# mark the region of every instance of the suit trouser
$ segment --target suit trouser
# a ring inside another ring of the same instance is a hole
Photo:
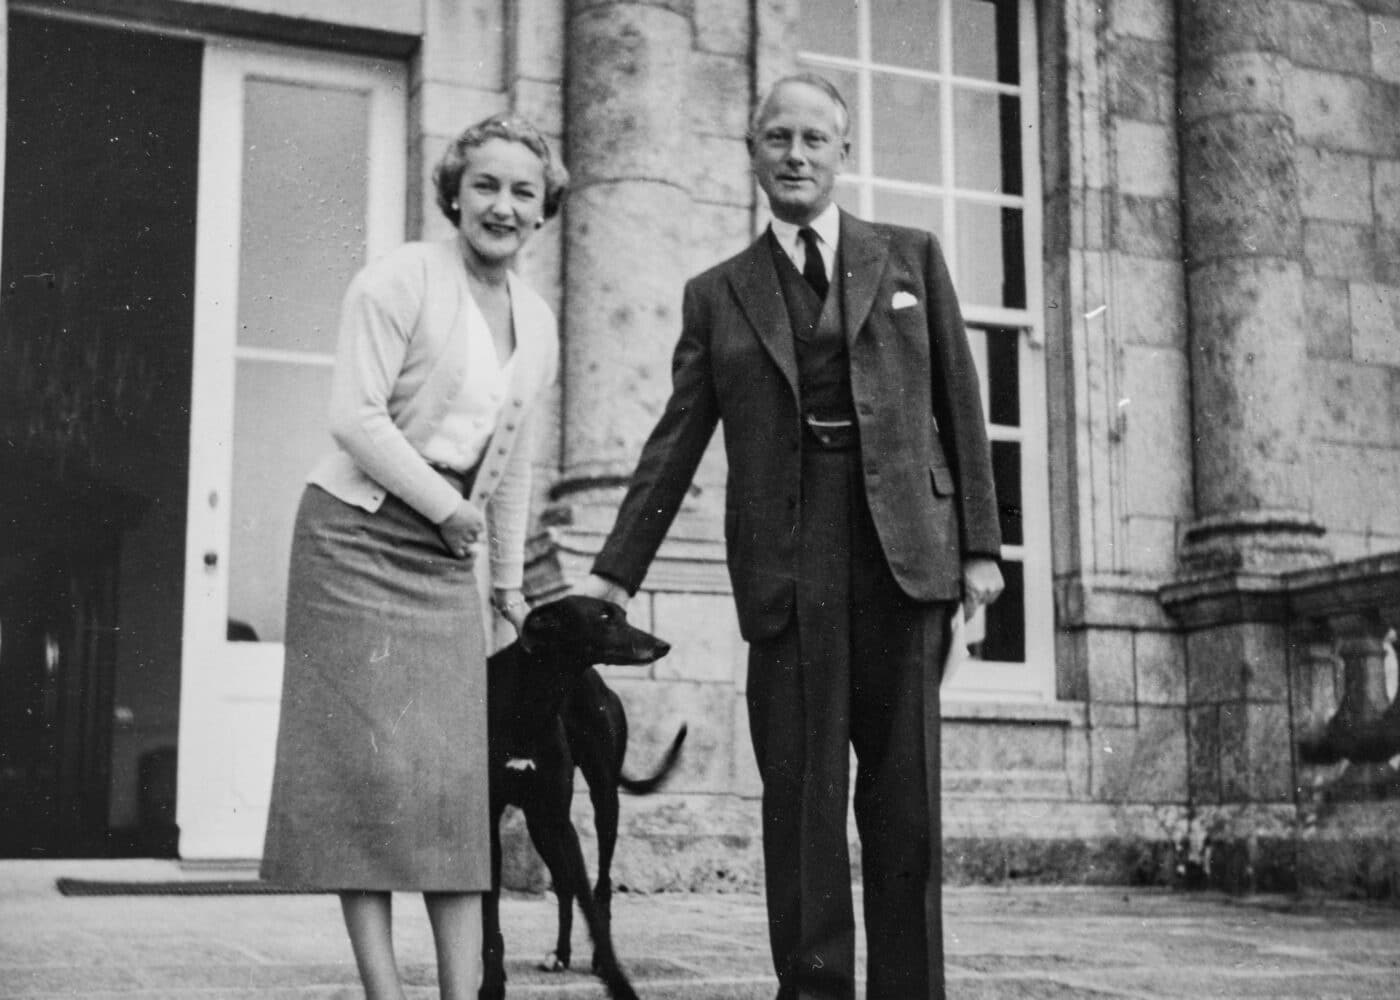
[[[943,997],[938,687],[953,603],[920,603],[907,598],[888,570],[865,499],[858,452],[808,449],[804,458],[795,615],[781,633],[750,646],[747,694],[751,733],[763,786],[763,830],[770,941],[782,1000],[851,1000],[854,996],[854,923],[847,830],[850,746],[854,746],[857,764],[854,808],[860,836],[867,952],[867,1000],[913,1000]]]

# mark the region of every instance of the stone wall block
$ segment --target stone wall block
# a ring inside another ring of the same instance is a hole
[[[1278,625],[1256,622],[1245,622],[1191,633],[1187,646],[1190,687],[1189,696],[1192,702],[1247,700],[1251,702],[1286,702],[1288,695],[1288,654],[1284,631]]]
[[[516,0],[510,5],[513,9],[514,49],[514,67],[516,75],[538,81],[561,80],[565,60],[565,3],[555,0]]]
[[[1299,145],[1296,155],[1299,182],[1301,211],[1304,218],[1365,225],[1373,221],[1371,186],[1371,158],[1352,154],[1340,153]]]
[[[1377,364],[1400,367],[1400,315],[1400,287],[1388,285],[1353,283],[1351,287],[1351,299],[1353,330],[1352,354],[1356,361],[1367,364]]]
[[[695,53],[689,61],[690,86],[685,98],[689,128],[698,133],[741,139],[747,135],[752,101],[746,59],[708,53]]]
[[[1400,83],[1400,17],[1384,15],[1374,15],[1369,20],[1369,33],[1371,57],[1371,69],[1379,78],[1395,83]]]
[[[1169,578],[1179,567],[1178,527],[1180,523],[1179,518],[1133,514],[1126,517],[1124,525],[1124,565],[1133,567],[1135,572],[1157,579]]]
[[[732,757],[736,733],[725,723],[732,719],[732,689],[726,685],[654,680],[612,676],[604,669],[604,675],[623,703],[630,729],[624,769],[635,778],[655,772],[682,723],[689,726],[679,765],[665,789],[669,792],[697,792],[720,793],[728,791],[733,765]]]
[[[1128,37],[1117,39],[1109,69],[1108,92],[1108,107],[1116,118],[1174,125],[1176,86],[1175,52],[1169,44]]]
[[[1095,705],[1106,703],[1133,704],[1136,699],[1133,659],[1133,647],[1132,632],[1120,629],[1090,629],[1085,631],[1087,671],[1090,697]]]
[[[1131,254],[1153,257],[1167,258],[1181,249],[1181,215],[1179,201],[1175,198],[1148,197],[1116,192],[1112,197],[1112,248]]]
[[[1310,434],[1312,440],[1400,448],[1400,428],[1394,420],[1393,372],[1385,367],[1313,360],[1308,367],[1309,398],[1315,402],[1309,409],[1312,420]]]
[[[564,120],[564,93],[560,83],[552,80],[541,81],[519,77],[515,82],[513,90],[513,112],[524,116],[536,125],[547,137],[556,150],[563,152]]]
[[[1278,0],[1246,0],[1224,4],[1211,0],[1179,0],[1179,25],[1183,57],[1191,64],[1197,62],[1215,62],[1227,54],[1256,51],[1273,52],[1285,51],[1286,35],[1289,27],[1286,14]]]
[[[1214,703],[1194,706],[1188,710],[1188,779],[1190,794],[1193,802],[1203,805],[1216,804],[1222,801],[1221,770],[1221,743],[1222,735],[1219,707]]]
[[[1053,723],[961,720],[945,719],[942,724],[943,767],[948,770],[970,772],[1062,772],[1065,766],[1064,724]]]
[[[732,789],[735,795],[758,799],[762,794],[762,783],[752,745],[746,696],[742,689],[732,695],[730,717],[732,721],[733,747],[731,760],[732,768]]]
[[[1400,85],[1372,78],[1355,77],[1296,67],[1291,73],[1286,90],[1288,115],[1294,120],[1298,138],[1308,144],[1340,152],[1351,152],[1390,158],[1400,157],[1400,131],[1394,124],[1400,117]]]
[[[746,57],[749,51],[754,28],[754,20],[752,16],[752,0],[696,0],[694,14],[695,31],[697,48],[704,51],[734,56]]]
[[[1134,656],[1138,703],[1144,705],[1184,706],[1187,699],[1185,641],[1181,635],[1173,632],[1141,631],[1134,634]]]
[[[1199,62],[1200,50],[1194,44],[1182,52],[1183,60],[1180,101],[1183,113],[1192,121],[1224,115],[1245,114],[1272,115],[1288,108],[1285,83],[1288,77],[1288,66],[1283,57],[1272,51],[1243,50],[1222,55],[1209,62]]]
[[[1372,197],[1375,223],[1380,226],[1400,227],[1400,159],[1374,160],[1372,179]]]
[[[1118,190],[1124,193],[1149,198],[1176,198],[1178,193],[1176,132],[1172,126],[1119,118],[1112,126],[1114,131],[1115,175]]]
[[[1134,514],[1189,517],[1193,507],[1189,362],[1180,352],[1155,348],[1130,346],[1122,348],[1123,368],[1118,414],[1125,447],[1127,507]]]
[[[1063,701],[1087,701],[1089,697],[1089,679],[1088,675],[1086,630],[1079,628],[1070,629],[1062,627],[1054,630],[1055,653],[1056,699]],[[1066,616],[1064,611],[1059,609],[1062,595],[1067,589],[1056,587],[1057,621],[1063,622]]]
[[[1354,225],[1316,220],[1307,220],[1303,226],[1305,259],[1310,275],[1363,282],[1375,279],[1378,265],[1375,234],[1370,226]]]
[[[1175,36],[1175,5],[1169,0],[1116,0],[1111,4],[1109,25],[1116,34],[1159,42],[1170,42]]]
[[[1364,12],[1314,0],[1288,0],[1282,5],[1287,31],[1282,35],[1287,44],[1287,54],[1295,64],[1346,73],[1365,74],[1370,71],[1371,30],[1369,20]]]
[[[1121,253],[1113,255],[1111,263],[1113,286],[1116,296],[1130,305],[1118,312],[1117,331],[1124,344],[1185,351],[1187,344],[1187,332],[1184,269],[1178,253],[1168,258],[1145,257]]]
[[[1194,324],[1192,354],[1195,426],[1209,429],[1211,447],[1197,447],[1196,464],[1197,515],[1202,516],[1232,511],[1276,508],[1302,510],[1308,493],[1307,471],[1300,452],[1305,431],[1304,376],[1300,362],[1306,353],[1300,319],[1302,312],[1302,268],[1285,260],[1221,260],[1199,268],[1187,277]]]
[[[653,595],[653,631],[672,645],[671,652],[654,666],[653,674],[657,679],[733,683],[745,671],[747,647],[739,637],[736,613],[731,596],[658,592]]]
[[[1188,771],[1186,712],[1185,707],[1143,706],[1139,710],[1139,723],[1134,755],[1130,769],[1131,795],[1132,800],[1157,803],[1184,802],[1188,797],[1187,775]]]
[[[1305,319],[1304,329],[1307,340],[1307,353],[1310,358],[1333,360],[1349,360],[1351,356],[1351,340],[1352,334],[1348,283],[1337,279],[1307,278],[1303,288]]]
[[[488,90],[503,90],[506,59],[506,26],[504,5],[494,0],[424,0],[424,31],[419,63],[423,79],[471,86]]]
[[[1136,798],[1135,773],[1139,733],[1135,726],[1110,727],[1094,727],[1090,749],[1092,781],[1091,793],[1096,800],[1118,802]]]
[[[579,187],[617,178],[642,178],[661,182],[674,177],[688,130],[677,127],[677,108],[692,108],[697,96],[690,91],[691,25],[688,17],[662,6],[633,2],[601,5],[577,4],[569,24],[568,60],[571,67],[567,106],[569,166]]]
[[[1312,466],[1315,472],[1312,505],[1315,516],[1329,526],[1329,531],[1360,533],[1369,537],[1370,541],[1362,554],[1378,552],[1395,547],[1400,536],[1400,505],[1382,500],[1400,479],[1400,456],[1393,449],[1320,442],[1312,448]]]
[[[669,183],[635,182],[588,186],[571,193],[565,215],[569,255],[565,311],[566,431],[565,475],[570,476],[627,475],[669,392],[670,356],[679,332],[682,274],[656,262],[686,258],[692,217],[689,195]]]
[[[1291,734],[1286,703],[1270,702],[1231,702],[1220,705],[1222,740],[1221,768],[1222,792],[1226,802],[1270,802],[1291,800]]]
[[[1183,181],[1189,254],[1193,262],[1224,256],[1259,255],[1295,257],[1302,250],[1294,135],[1288,121],[1277,114],[1241,114],[1203,119],[1187,126],[1182,137]]]

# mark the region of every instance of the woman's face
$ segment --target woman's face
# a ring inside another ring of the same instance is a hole
[[[544,165],[536,154],[521,143],[493,137],[481,145],[468,150],[458,192],[459,231],[472,250],[486,262],[507,263],[528,240],[543,218],[546,187]]]

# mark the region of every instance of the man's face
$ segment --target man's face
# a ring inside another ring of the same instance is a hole
[[[797,225],[807,225],[830,205],[834,184],[847,159],[849,142],[841,133],[841,110],[824,91],[809,84],[795,81],[782,84],[768,100],[751,144],[751,165],[758,182],[768,197],[773,214],[781,220]]]

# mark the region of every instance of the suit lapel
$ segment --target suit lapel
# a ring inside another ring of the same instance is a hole
[[[845,270],[844,283],[843,321],[848,343],[853,343],[871,311],[887,261],[888,251],[886,243],[871,225],[843,211],[841,217],[839,265]]]
[[[773,258],[774,247],[769,232],[765,231],[729,269],[729,279],[745,317],[787,380],[794,394],[798,396],[798,375],[793,332]]]

